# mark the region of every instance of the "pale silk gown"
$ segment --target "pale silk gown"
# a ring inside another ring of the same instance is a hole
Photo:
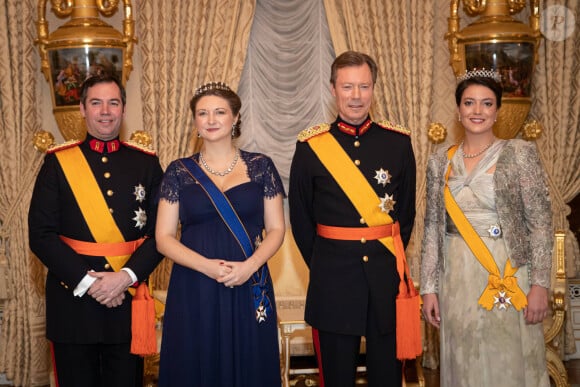
[[[512,307],[502,311],[496,307],[489,311],[479,305],[478,300],[488,281],[488,273],[472,253],[447,215],[447,227],[444,270],[441,274],[439,299],[441,318],[441,349],[440,370],[442,387],[468,386],[473,387],[524,387],[549,386],[549,378],[546,367],[544,339],[542,324],[526,325],[522,311],[518,312]],[[495,197],[493,187],[493,169],[504,141],[497,141],[486,153],[471,173],[467,174],[459,150],[452,160],[453,175],[448,181],[453,196],[492,254],[502,274],[507,258],[506,247],[503,238],[492,239],[487,231],[491,225],[499,224],[495,208]],[[522,266],[516,274],[520,287],[527,296],[529,289],[528,266]]]

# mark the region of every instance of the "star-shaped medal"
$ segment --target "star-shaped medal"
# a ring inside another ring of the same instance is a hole
[[[380,202],[379,207],[380,208],[382,212],[388,213],[393,210],[394,210],[394,206],[396,202],[397,201],[393,200],[393,195],[384,194],[386,195],[382,198],[380,198]]]
[[[510,305],[512,305],[511,302],[511,297],[506,297],[506,293],[500,291],[497,296],[494,296],[494,305],[496,305],[498,309],[502,310],[507,310]]]
[[[137,201],[141,203],[144,199],[145,201],[146,193],[145,189],[140,183],[139,185],[134,187],[134,193],[133,193],[135,196]]]
[[[139,207],[139,210],[134,211],[136,215],[132,220],[136,221],[135,227],[137,227],[141,229],[146,225],[147,219],[147,215],[145,211]]]
[[[256,319],[258,323],[260,323],[266,321],[267,315],[266,309],[262,303],[261,302],[259,306],[256,310]]]
[[[383,170],[382,168],[380,169],[375,171],[376,173],[375,177],[374,177],[377,181],[378,184],[382,184],[384,186],[389,183],[390,183],[390,178],[393,177],[389,174],[388,170]]]

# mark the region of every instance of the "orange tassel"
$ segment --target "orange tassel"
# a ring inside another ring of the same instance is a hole
[[[397,350],[397,357],[399,360],[414,359],[422,353],[421,331],[420,320],[420,296],[416,293],[412,287],[412,283],[407,284],[412,290],[410,295],[405,294],[397,296],[396,303],[396,328]]]
[[[143,282],[138,287],[132,301],[132,330],[131,353],[143,356],[157,354],[157,342],[155,328],[155,308],[153,298],[150,296],[147,284]]]

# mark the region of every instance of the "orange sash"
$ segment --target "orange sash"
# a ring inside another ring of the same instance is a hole
[[[377,239],[396,257],[398,271],[400,278],[399,292],[396,303],[397,358],[401,360],[408,359],[414,359],[422,353],[420,318],[420,298],[411,279],[403,244],[399,231],[399,225],[386,213],[380,210],[380,199],[369,183],[336,140],[330,133],[326,132],[313,137],[307,141],[310,146],[363,218],[370,227],[392,225],[393,230],[388,236],[384,236]]]
[[[126,263],[134,251],[127,250],[127,243],[131,246],[138,242],[125,242],[124,238],[109,210],[100,188],[88,163],[79,147],[75,146],[55,153],[91,233],[97,243],[77,241],[73,242],[79,248],[89,248],[85,251],[93,251],[102,243],[102,249],[106,249],[107,253],[112,254],[123,253],[119,255],[104,255],[115,272],[119,271]],[[130,288],[130,292],[134,295],[132,305],[132,335],[131,352],[140,355],[149,355],[157,352],[157,343],[155,329],[155,313],[154,304],[146,284],[141,283],[136,294],[134,289]],[[118,247],[122,247],[121,252]]]

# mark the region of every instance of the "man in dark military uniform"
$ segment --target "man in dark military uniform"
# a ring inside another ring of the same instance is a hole
[[[415,194],[416,166],[408,130],[386,121],[372,122],[369,113],[377,71],[376,63],[367,54],[347,52],[336,58],[332,66],[331,91],[337,102],[338,118],[334,123],[314,126],[301,132],[291,166],[289,195],[290,217],[293,235],[310,271],[310,279],[306,302],[305,319],[314,329],[314,341],[318,346],[319,364],[325,387],[354,386],[361,336],[366,337],[366,367],[369,386],[401,386],[401,363],[396,356],[396,297],[399,292],[400,276],[395,255],[380,242],[379,238],[399,235],[405,248],[410,238],[415,216]],[[369,218],[375,218],[376,213],[386,218],[392,218],[391,224],[377,224]],[[333,139],[337,146],[327,150],[327,156],[317,149]],[[361,179],[358,184],[351,175],[341,176],[350,167]],[[367,213],[360,213],[359,207],[370,206]],[[359,190],[362,186],[368,186],[366,193]]]
[[[127,290],[130,286],[147,278],[163,257],[157,252],[154,237],[158,187],[162,178],[162,170],[158,159],[153,152],[130,142],[119,142],[119,133],[125,112],[126,92],[118,79],[107,76],[95,76],[86,80],[82,87],[80,110],[86,121],[88,133],[84,142],[73,142],[51,149],[46,156],[36,181],[29,211],[29,230],[30,248],[48,269],[46,284],[46,312],[47,336],[52,345],[57,380],[60,387],[97,386],[134,386],[141,383],[142,361],[130,352],[131,338],[131,295]]]

